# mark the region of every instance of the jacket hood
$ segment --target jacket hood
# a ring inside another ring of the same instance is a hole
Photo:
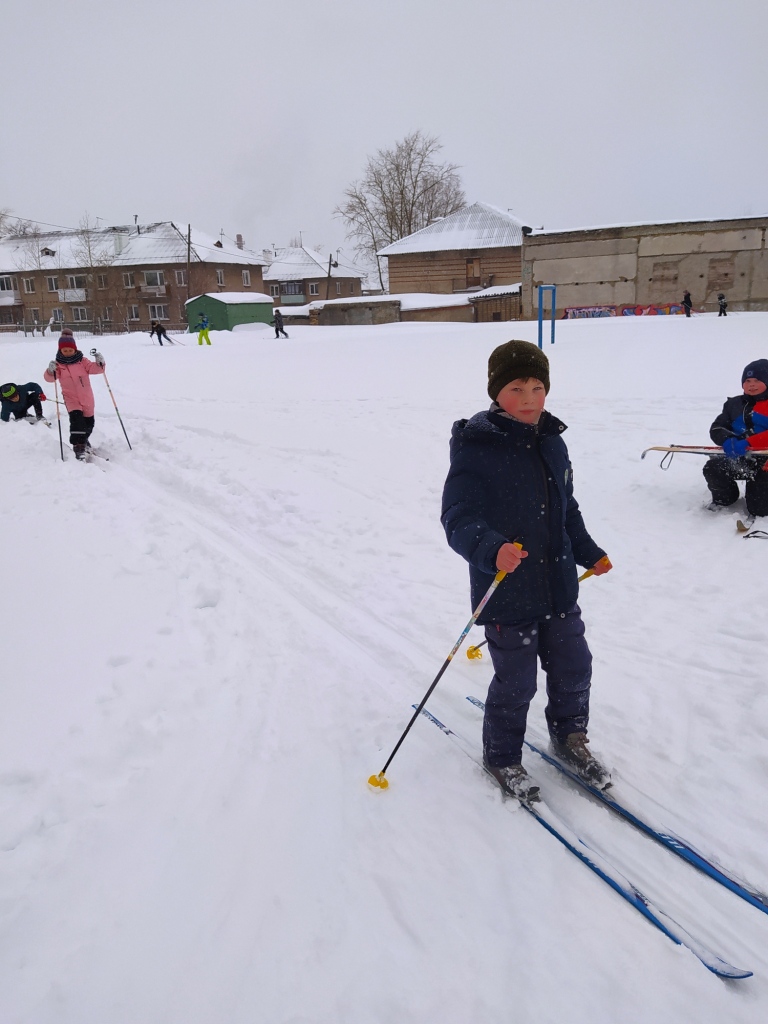
[[[480,412],[470,418],[456,421],[453,425],[451,433],[452,442],[468,440],[477,441],[491,441],[506,435],[510,435],[521,443],[538,436],[560,436],[567,428],[566,424],[544,409],[537,425],[526,424],[516,420],[506,414],[494,403],[489,410]]]

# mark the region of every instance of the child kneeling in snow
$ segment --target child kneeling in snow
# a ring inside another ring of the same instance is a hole
[[[70,417],[70,443],[78,459],[83,459],[90,444],[89,439],[95,424],[95,405],[93,392],[89,378],[90,374],[103,374],[105,370],[105,359],[99,352],[95,353],[95,361],[88,360],[77,347],[71,330],[64,329],[58,343],[58,352],[55,360],[51,360],[43,378],[50,383],[57,379],[61,384],[63,399]]]
[[[768,516],[768,461],[747,453],[768,449],[768,359],[758,359],[747,365],[742,374],[743,394],[727,399],[720,414],[711,425],[710,436],[714,443],[722,446],[724,454],[709,458],[702,469],[712,497],[710,509],[732,505],[739,497],[738,480],[746,481],[745,495],[748,514],[755,516]]]
[[[586,748],[592,661],[578,604],[577,563],[600,575],[610,570],[612,564],[587,531],[573,493],[572,468],[561,434],[567,427],[543,408],[550,385],[548,358],[531,342],[513,340],[493,350],[488,363],[490,409],[453,425],[450,447],[451,464],[444,488],[441,518],[450,546],[469,562],[473,609],[477,607],[499,570],[508,573],[477,621],[483,624],[495,673],[487,697],[483,730],[483,760],[503,789],[523,800],[538,800],[538,789],[521,764],[528,707],[535,693],[538,659],[546,672],[548,703],[545,713],[554,752],[592,784],[602,789],[610,783],[610,774]]]
[[[36,420],[43,420],[43,412],[41,402],[46,399],[41,387],[35,382],[30,382],[24,385],[20,385],[10,382],[0,388],[1,409],[0,414],[0,420],[8,422],[12,413],[16,420],[27,418],[27,413],[30,408],[34,409]]]

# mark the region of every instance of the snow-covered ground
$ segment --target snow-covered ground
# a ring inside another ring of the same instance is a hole
[[[0,424],[2,561],[0,763],[0,1021],[4,1024],[588,1024],[759,1022],[768,1016],[768,919],[565,785],[530,754],[528,762],[555,810],[687,928],[755,978],[724,984],[654,928],[500,793],[452,743],[421,718],[391,766],[387,793],[368,787],[470,615],[466,566],[446,545],[438,517],[452,421],[486,407],[485,368],[490,349],[511,337],[535,338],[536,324],[397,324],[362,328],[290,328],[290,341],[275,341],[265,332],[212,333],[213,346],[154,347],[144,334],[102,339],[108,375],[134,449],[129,452],[103,381],[96,379],[97,429],[110,462],[60,462],[56,425]],[[652,443],[708,443],[708,427],[749,360],[768,354],[768,314],[559,322],[548,407],[567,422],[577,493],[590,531],[615,562],[611,575],[584,583],[580,597],[595,658],[591,729],[594,748],[615,767],[616,791],[645,802],[657,819],[760,888],[767,889],[768,689],[766,603],[767,543],[737,536],[732,515],[706,513],[701,458],[677,456],[668,473],[639,452]],[[468,661],[460,651],[429,703],[434,713],[479,745],[480,717],[464,696],[486,694],[490,660]],[[0,338],[0,378],[41,381],[55,341]],[[536,697],[530,727],[543,734],[543,702]]]

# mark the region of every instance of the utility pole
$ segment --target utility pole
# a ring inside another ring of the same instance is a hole
[[[326,297],[325,295],[326,302],[329,298],[329,292],[331,277],[331,267],[338,267],[338,262],[333,260],[332,254],[329,254],[329,259],[327,276],[326,291]]]
[[[186,284],[187,302],[190,298],[190,275],[191,253],[191,224],[188,223],[187,244],[187,263]],[[185,317],[186,315],[186,307],[185,309]]]

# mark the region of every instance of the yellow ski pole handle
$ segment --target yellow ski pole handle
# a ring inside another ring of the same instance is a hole
[[[386,777],[386,771],[414,723],[420,714],[431,694],[472,627],[501,582],[508,573],[500,569],[496,574],[492,583],[456,642],[437,675],[428,689],[388,758],[383,768],[380,772],[369,777],[368,783],[371,787],[384,790],[388,788],[389,783]],[[514,545],[521,550],[523,546],[520,541],[514,540]]]
[[[578,579],[579,583],[592,576],[596,574],[593,568],[591,568],[583,573]],[[610,566],[611,564],[608,556],[603,556],[599,561],[603,564]]]

